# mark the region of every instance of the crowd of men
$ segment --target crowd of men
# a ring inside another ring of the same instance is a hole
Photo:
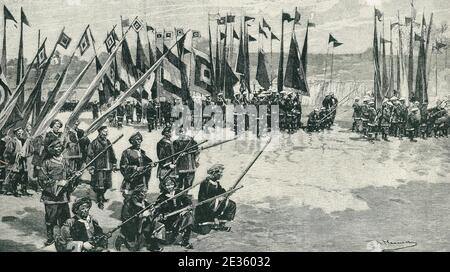
[[[338,99],[335,97],[333,92],[329,92],[324,98],[322,102],[322,108],[315,108],[308,116],[308,118],[306,130],[309,132],[322,131],[326,129],[330,129],[333,124],[335,120],[338,103]]]
[[[120,232],[113,244],[118,251],[124,246],[129,250],[136,251],[145,248],[151,251],[161,251],[160,245],[178,244],[188,249],[193,247],[190,241],[192,230],[204,235],[213,229],[220,231],[230,231],[224,223],[233,220],[237,205],[226,196],[220,196],[227,191],[219,184],[225,167],[219,163],[208,169],[206,179],[202,181],[198,197],[199,201],[214,199],[198,207],[193,205],[192,197],[187,193],[192,189],[200,153],[199,144],[181,128],[176,132],[169,125],[162,130],[162,138],[156,145],[158,160],[154,162],[141,147],[143,136],[138,131],[129,138],[130,147],[123,151],[120,158],[117,157],[113,143],[109,139],[108,126],[101,126],[98,130],[98,135],[92,142],[79,127],[79,122],[67,133],[62,133],[63,122],[55,119],[50,125],[49,131],[42,137],[28,141],[29,132],[21,128],[14,129],[14,136],[2,138],[0,147],[1,161],[0,184],[2,194],[18,197],[25,197],[33,195],[28,191],[31,182],[36,182],[37,186],[32,188],[39,194],[44,205],[47,236],[46,246],[54,244],[57,251],[107,251],[108,239],[112,236],[111,232],[104,233],[100,223],[89,214],[93,202],[88,196],[77,199],[70,210],[71,195],[82,181],[83,170],[88,170],[90,175],[89,185],[96,196],[95,202],[102,211],[106,202],[105,193],[112,188],[112,172],[120,172],[124,178],[120,187],[123,197]],[[160,194],[154,203],[148,203],[147,194],[151,173],[153,167],[157,167]],[[177,135],[176,139],[172,139],[173,134]]]
[[[383,100],[380,108],[376,109],[374,100],[371,96],[367,95],[361,101],[356,97],[353,106],[353,119],[352,130],[362,134],[370,140],[377,139],[379,133],[384,141],[388,141],[389,136],[402,138],[406,137],[413,141],[419,137],[425,139],[429,137],[448,137],[448,132],[450,124],[450,119],[446,108],[447,101],[443,100],[438,100],[435,107],[428,108],[426,103],[422,105],[418,102],[411,102],[408,106],[404,97],[399,98],[395,96]]]

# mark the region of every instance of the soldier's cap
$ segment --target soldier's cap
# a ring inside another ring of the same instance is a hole
[[[53,128],[56,123],[59,123],[62,127],[62,122],[58,119],[54,119],[50,124],[50,128]]]
[[[167,133],[171,133],[172,129],[170,126],[165,126],[167,127],[164,127],[162,131],[162,135],[166,134]]]
[[[104,131],[102,130],[109,128],[105,125],[104,125],[100,127],[99,127],[97,131],[99,132]]]
[[[16,128],[12,131],[15,133],[16,133],[21,130],[23,131],[23,128],[19,127],[17,128]]]
[[[48,149],[51,150],[52,150],[58,146],[62,146],[63,145],[61,141],[58,139],[56,140],[55,140],[49,144]]]
[[[136,132],[129,137],[129,141],[131,144],[134,140],[139,138],[142,142],[143,138],[143,137],[139,131]]]
[[[219,172],[223,172],[224,168],[224,165],[222,164],[214,164],[214,165],[210,167],[207,171],[207,174],[214,174]]]
[[[78,199],[77,199],[72,206],[72,212],[75,213],[77,212],[79,208],[83,205],[88,205],[89,208],[91,208],[92,204],[92,202],[90,198],[88,197],[83,197]]]

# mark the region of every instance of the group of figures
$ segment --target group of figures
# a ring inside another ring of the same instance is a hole
[[[359,98],[355,98],[353,106],[353,119],[352,130],[362,134],[370,140],[377,139],[379,133],[384,141],[388,141],[389,136],[402,138],[407,137],[412,141],[416,141],[415,138],[420,137],[424,139],[431,137],[448,137],[448,132],[450,124],[450,120],[447,109],[445,108],[447,101],[442,100],[438,100],[435,107],[427,108],[426,104],[422,105],[418,102],[411,102],[409,106],[406,103],[405,98],[399,98],[395,96],[383,99],[381,107],[377,110],[373,98],[369,96],[365,96],[362,100],[362,105]]]
[[[329,92],[325,97],[322,102],[322,108],[315,108],[308,116],[308,120],[306,129],[308,132],[321,131],[326,129],[330,129],[334,122],[336,115],[337,108],[338,104],[338,99],[335,97],[333,92]]]
[[[51,129],[45,136],[28,144],[26,130],[19,128],[14,130],[14,136],[2,141],[3,166],[1,174],[2,193],[18,197],[31,195],[27,190],[30,182],[34,181],[39,185],[33,189],[41,193],[41,200],[44,204],[47,235],[45,246],[55,244],[56,251],[107,251],[108,240],[116,230],[121,230],[114,242],[115,248],[120,251],[123,245],[129,250],[136,251],[145,248],[152,251],[161,251],[160,244],[178,244],[188,249],[192,248],[190,241],[192,231],[202,234],[208,234],[211,230],[230,231],[225,223],[234,219],[236,206],[220,183],[224,168],[220,163],[208,168],[206,180],[193,185],[200,152],[199,145],[194,139],[186,134],[183,128],[173,132],[172,127],[165,127],[162,131],[163,136],[156,146],[158,161],[153,161],[141,147],[143,136],[138,131],[128,139],[131,146],[124,150],[118,162],[113,145],[116,141],[111,142],[108,138],[108,126],[101,126],[98,130],[98,135],[92,142],[87,138],[77,122],[74,128],[64,135],[61,131],[62,121],[55,120],[50,124]],[[72,205],[72,217],[70,210],[71,195],[82,182],[89,183],[96,196],[96,203],[102,211],[106,202],[105,193],[112,188],[112,172],[120,171],[123,177],[120,189],[123,196],[123,204],[121,214],[122,225],[106,234],[89,212],[93,202],[88,196],[77,199]],[[157,166],[160,194],[154,203],[148,203],[147,192],[152,169]],[[198,203],[194,203],[188,192],[200,183]],[[90,174],[90,181],[82,180],[83,170],[88,170]],[[28,168],[30,159],[33,173],[29,175]],[[172,141],[173,133],[179,136]],[[17,185],[21,186],[20,193]]]

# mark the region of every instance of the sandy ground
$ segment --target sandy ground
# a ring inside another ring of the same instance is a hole
[[[450,217],[450,142],[448,138],[421,140],[413,144],[406,140],[392,139],[388,142],[378,141],[371,143],[348,130],[349,123],[340,121],[329,131],[311,134],[300,131],[292,135],[282,134],[270,144],[242,181],[244,187],[231,197],[239,205],[235,220],[231,223],[232,231],[228,233],[214,231],[207,235],[193,235],[194,251],[367,251],[366,246],[370,240],[416,241],[418,245],[403,251],[450,251],[450,232],[447,227]],[[12,196],[0,196],[0,251],[55,251],[53,246],[42,248],[45,237],[44,213],[43,204],[39,202],[39,193],[31,197],[16,198]],[[226,167],[222,184],[229,187],[265,142],[267,138],[256,140],[250,137],[202,151],[196,181],[200,181],[205,176],[207,168],[215,163],[223,163]],[[119,190],[122,178],[118,172],[113,175],[113,189],[105,196],[110,199],[102,212],[94,205],[91,211],[106,231],[119,224],[122,197]],[[110,139],[114,138],[123,133],[125,137],[114,147],[118,157],[128,145],[128,136],[137,129],[144,133],[143,148],[156,160],[155,147],[160,137],[160,131],[147,133],[144,126],[131,128],[126,126],[123,130],[110,129]],[[73,193],[73,199],[87,195],[94,196],[88,185],[83,184]],[[152,174],[149,199],[156,199],[158,189],[154,170]],[[350,120],[349,111],[338,115],[339,120]],[[183,251],[180,246],[165,247],[165,251]],[[82,114],[83,127],[90,118],[90,113]],[[199,132],[195,138],[201,140],[206,136]],[[192,195],[196,198],[197,190],[193,190]],[[232,138],[231,133],[224,138]],[[210,143],[217,141],[210,138]]]

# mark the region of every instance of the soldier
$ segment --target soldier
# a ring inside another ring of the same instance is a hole
[[[45,243],[46,246],[51,245],[54,241],[54,235],[53,231],[55,226],[61,226],[66,220],[70,218],[70,214],[69,205],[70,195],[74,188],[73,183],[69,183],[68,178],[73,174],[75,178],[81,176],[81,172],[72,172],[66,159],[62,156],[63,146],[59,140],[56,140],[48,146],[49,151],[52,157],[44,161],[39,171],[39,178],[41,186],[43,190],[41,200],[44,204],[45,210],[45,220],[47,232],[47,240]]]
[[[46,133],[43,143],[42,161],[43,160],[44,160],[51,157],[52,156],[48,151],[48,146],[55,141],[59,139],[62,144],[64,142],[63,137],[63,133],[60,131],[63,125],[61,121],[57,119],[54,119],[50,124],[50,131]]]
[[[375,107],[375,103],[374,101],[370,101],[369,103],[368,116],[369,117],[367,125],[368,127],[368,135],[370,139],[373,135],[373,133],[375,137],[373,138],[377,139],[378,132],[377,127],[377,118],[378,116]]]
[[[401,97],[399,100],[400,104],[400,125],[399,123],[400,129],[400,140],[406,133],[406,122],[408,114],[408,106],[406,105],[405,98]]]
[[[123,126],[123,122],[125,111],[124,107],[121,103],[116,109],[117,122],[117,126],[118,128],[122,128]]]
[[[133,107],[130,102],[131,101],[127,101],[125,107],[126,120],[126,124],[133,123]]]
[[[419,110],[417,107],[413,106],[408,114],[406,122],[406,131],[410,140],[410,141],[414,142],[416,141],[414,138],[416,134],[415,132],[417,129],[420,123],[420,119],[418,118],[418,114],[417,114]]]
[[[164,176],[169,175],[175,176],[176,174],[174,170],[175,166],[175,157],[167,160],[160,161],[174,154],[174,149],[173,144],[171,140],[172,135],[171,132],[171,127],[165,127],[162,131],[163,138],[157,143],[157,154],[159,162],[157,171],[157,175],[160,181],[160,190],[162,185],[162,180]]]
[[[87,158],[86,162],[92,161],[99,153],[103,151],[108,147],[107,151],[102,153],[94,162],[89,168],[89,171],[91,175],[91,185],[93,190],[96,194],[98,207],[103,210],[104,206],[104,203],[108,201],[104,195],[107,190],[112,188],[112,171],[117,171],[117,161],[114,150],[110,142],[107,138],[108,134],[108,130],[106,126],[101,126],[98,130],[98,137],[92,141],[89,145],[87,154]]]
[[[97,252],[106,251],[108,243],[107,242],[107,238],[97,220],[92,217],[89,213],[92,203],[89,197],[84,197],[76,200],[72,207],[73,217],[65,221],[60,230],[60,234],[57,237],[55,245],[57,251],[64,252]]]
[[[388,141],[388,137],[390,124],[391,120],[391,104],[388,99],[386,99],[382,102],[382,106],[381,108],[377,114],[378,123],[379,125],[379,129],[382,135],[382,139],[386,141]]]
[[[326,128],[330,128],[331,123],[330,118],[331,118],[331,114],[327,111],[325,107],[321,107],[321,108],[319,111],[318,119],[317,124],[319,130],[323,130]]]
[[[402,108],[400,103],[398,99],[395,96],[390,99],[393,103],[391,115],[391,124],[390,135],[391,135],[395,137],[400,137],[401,127],[401,123],[402,119],[401,114]]]
[[[157,239],[154,237],[153,233],[155,229],[156,220],[154,211],[150,208],[121,226],[120,233],[116,238],[114,244],[116,249],[120,251],[122,245],[124,245],[130,250],[139,251],[143,245],[147,247],[148,250],[153,251],[162,251],[162,248],[159,247]],[[150,206],[150,204],[146,199],[146,190],[145,186],[141,184],[136,187],[129,198],[124,199],[124,204],[121,211],[121,218],[122,222],[127,220],[145,208]]]
[[[121,190],[124,196],[124,198],[128,198],[130,196],[137,186],[143,185],[146,192],[148,189],[148,183],[150,179],[151,175],[152,160],[146,155],[145,151],[141,149],[141,144],[143,140],[142,136],[138,131],[128,138],[131,145],[132,146],[127,149],[123,151],[120,162],[120,170],[124,178],[121,186]],[[131,175],[140,174],[132,178]]]
[[[154,101],[150,100],[147,106],[147,113],[148,131],[151,132],[156,128],[156,119],[157,113]]]
[[[4,154],[3,152],[3,157],[6,163],[8,163],[5,180],[5,186],[8,192],[12,193],[15,197],[21,197],[17,189],[19,183],[21,186],[21,194],[24,196],[29,196],[33,195],[27,192],[28,180],[28,170],[27,159],[30,155],[29,148],[25,144],[26,140],[24,130],[21,128],[16,128],[14,131],[14,137],[9,140],[6,144]]]
[[[67,152],[65,152],[65,156],[69,161],[72,170],[77,171],[81,169],[82,165],[86,158],[87,154],[87,148],[91,140],[84,136],[85,131],[79,128],[80,121],[76,120],[73,128],[68,131],[68,140],[66,146]]]
[[[320,109],[316,108],[308,115],[307,128],[307,130],[308,132],[317,131],[319,130],[319,110]]]
[[[352,114],[353,122],[351,131],[355,131],[356,130],[358,132],[357,124],[358,122],[361,118],[362,112],[361,107],[359,104],[359,100],[361,100],[357,97],[356,97],[352,106],[353,110],[353,116]]]
[[[97,101],[94,101],[92,105],[93,120],[96,120],[99,116],[99,105]]]
[[[136,102],[135,105],[135,109],[136,113],[137,123],[141,123],[143,111],[142,106],[139,102]]]
[[[199,226],[209,224],[214,221],[215,230],[230,231],[230,227],[225,226],[226,222],[233,221],[236,211],[236,206],[235,202],[227,198],[218,198],[217,200],[203,205],[196,208],[195,215],[195,219]],[[205,181],[201,183],[198,196],[198,201],[200,202],[224,193],[227,191],[221,186],[220,181],[223,175],[224,167],[222,164],[216,164],[207,170],[208,175]]]
[[[191,186],[194,180],[195,176],[195,171],[199,164],[199,153],[198,147],[189,150],[186,155],[180,155],[178,160],[176,162],[176,172],[179,176],[177,187],[182,190]],[[180,152],[192,146],[197,145],[197,142],[190,136],[186,135],[185,127],[180,127],[179,131],[179,135],[177,139],[173,141],[173,147],[175,153]]]
[[[156,214],[162,214],[161,224],[162,222],[164,224],[166,233],[166,243],[170,244],[174,243],[177,237],[181,235],[182,237],[180,245],[188,249],[192,249],[193,247],[189,241],[192,230],[193,220],[192,211],[188,210],[171,216],[166,216],[167,214],[192,205],[190,198],[185,193],[170,201],[163,203],[166,200],[172,197],[180,191],[176,189],[175,179],[170,176],[163,181],[162,191],[154,205],[162,205],[157,209]]]

